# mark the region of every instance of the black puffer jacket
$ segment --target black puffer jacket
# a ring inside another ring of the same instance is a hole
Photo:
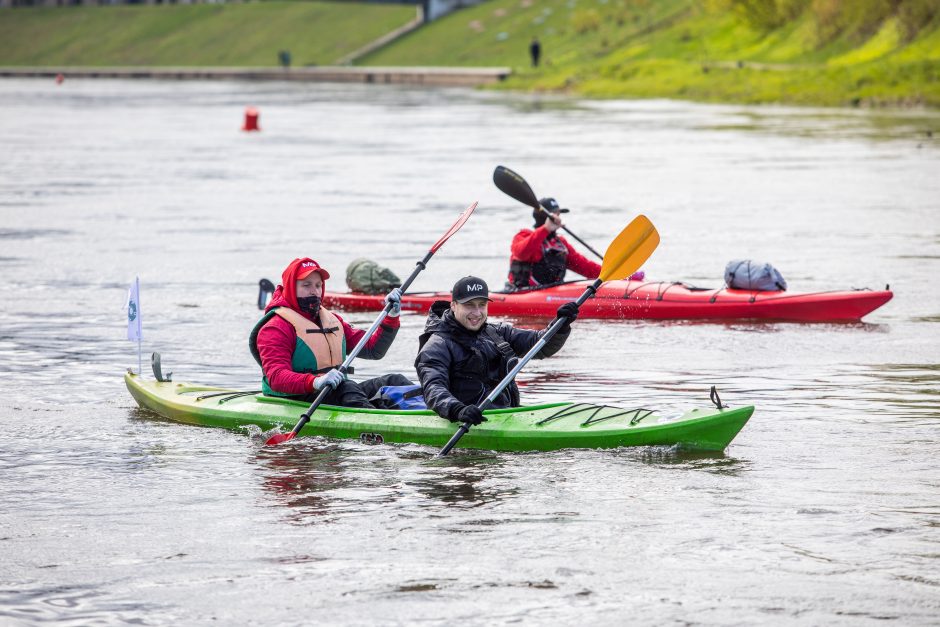
[[[432,307],[426,322],[425,333],[420,336],[420,348],[415,364],[427,406],[446,419],[457,420],[457,415],[464,406],[481,403],[512,367],[508,362],[510,358],[500,351],[491,334],[504,341],[516,356],[523,357],[539,340],[545,331],[519,330],[508,324],[487,325],[476,333],[469,331],[456,321],[447,301],[436,301]],[[536,359],[548,357],[560,350],[570,333],[570,327],[561,330],[535,355]],[[498,397],[491,408],[501,408],[520,405],[518,388],[514,380]]]

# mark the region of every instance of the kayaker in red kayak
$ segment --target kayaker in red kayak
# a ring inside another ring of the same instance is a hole
[[[569,209],[560,207],[554,198],[547,197],[538,200],[543,209],[533,210],[534,229],[521,229],[512,240],[510,268],[506,290],[537,288],[560,283],[565,280],[566,271],[570,270],[588,279],[596,279],[600,274],[601,266],[578,252],[561,236],[557,232],[563,225],[560,214],[568,213]],[[630,277],[631,280],[643,280],[645,272],[639,271]]]
[[[459,280],[452,289],[451,301],[436,301],[430,310],[424,333],[419,338],[419,351],[415,364],[427,406],[449,421],[477,424],[485,420],[477,406],[512,368],[517,358],[525,355],[540,339],[545,331],[517,329],[506,323],[494,325],[487,322],[489,297],[488,285],[481,279],[470,276]],[[570,324],[578,317],[577,303],[569,302],[558,308],[558,316],[566,320],[566,324],[548,341],[535,358],[549,357],[562,348],[570,332]],[[520,405],[518,386],[513,381],[492,404],[492,408],[516,407]]]
[[[249,341],[252,354],[263,370],[262,391],[268,396],[285,396],[312,402],[327,384],[334,389],[324,400],[324,404],[369,408],[373,406],[369,401],[382,386],[413,385],[401,374],[389,374],[357,383],[347,379],[336,369],[345,359],[347,347],[352,348],[362,341],[367,343],[358,356],[367,359],[381,359],[392,343],[399,327],[401,291],[397,288],[386,296],[386,302],[393,302],[394,306],[371,338],[364,338],[365,332],[352,327],[336,314],[321,306],[326,281],[331,275],[310,257],[293,260],[282,274],[282,285],[277,286],[263,316],[252,330]]]
[[[568,269],[590,279],[598,278],[601,270],[601,266],[577,252],[557,231],[563,224],[560,214],[568,213],[570,209],[560,208],[555,198],[543,198],[538,202],[545,210],[533,210],[534,229],[521,229],[512,240],[510,269],[507,288],[512,289],[528,288],[558,283],[564,281]]]

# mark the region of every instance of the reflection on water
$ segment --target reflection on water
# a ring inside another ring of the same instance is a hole
[[[509,485],[504,485],[494,481],[494,475],[500,474],[502,463],[497,456],[459,450],[444,459],[434,459],[426,464],[427,476],[412,480],[409,485],[430,500],[446,506],[477,507],[506,502],[518,494],[519,488]]]
[[[404,489],[436,505],[475,507],[506,501],[518,492],[517,488],[508,488],[493,483],[493,474],[499,472],[502,462],[495,455],[461,450],[443,460],[436,459],[433,452],[427,449],[411,451],[411,447],[397,447],[400,458],[411,463],[419,462],[422,473],[404,483],[390,478],[380,470],[387,462],[379,461],[379,467],[364,471],[358,454],[365,445],[338,441],[334,443],[310,444],[322,438],[306,438],[276,447],[261,446],[254,452],[253,459],[262,475],[261,487],[272,497],[271,503],[282,505],[289,509],[288,520],[296,524],[329,523],[344,512],[364,506],[371,508],[399,500]]]
[[[306,439],[299,442],[294,441],[280,446],[260,446],[252,459],[264,470],[262,486],[273,498],[273,502],[281,504],[291,509],[288,519],[295,524],[309,524],[318,518],[327,517],[321,522],[328,522],[334,504],[330,496],[332,492],[342,490],[353,485],[353,481],[344,470],[346,452],[334,445],[317,446],[307,443]]]
[[[114,621],[134,623],[140,622],[140,617],[149,616],[154,620],[163,614],[155,604],[128,598],[119,601],[107,598],[104,592],[91,585],[56,585],[31,587],[15,590],[7,589],[0,591],[0,617],[9,625],[32,625],[46,623],[61,625],[77,625],[102,624]]]

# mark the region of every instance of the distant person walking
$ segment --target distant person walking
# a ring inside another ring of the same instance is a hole
[[[532,67],[538,67],[541,54],[541,45],[537,37],[533,37],[529,47],[529,51],[532,63]]]

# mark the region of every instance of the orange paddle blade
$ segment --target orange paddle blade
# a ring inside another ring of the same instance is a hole
[[[630,276],[644,264],[661,241],[659,235],[655,227],[645,215],[639,215],[628,225],[621,232],[608,247],[604,255],[601,272],[599,278],[603,281],[624,279]]]

